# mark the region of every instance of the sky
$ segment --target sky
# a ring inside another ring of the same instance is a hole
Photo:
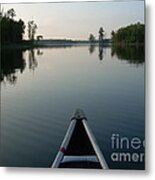
[[[94,2],[90,2],[56,3],[47,3],[15,4],[2,4],[2,8],[4,8],[5,13],[8,9],[12,8],[16,11],[16,15],[15,19],[18,20],[21,18],[25,22],[26,26],[28,21],[33,19],[36,23],[38,27],[37,31],[37,35],[43,35],[44,39],[55,39],[57,38],[62,39],[66,38],[67,39],[79,39],[83,40],[88,39],[91,32],[97,39],[98,37],[98,31],[101,26],[105,31],[106,38],[110,38],[111,31],[127,25],[139,22],[144,23],[144,1],[136,1],[130,0],[128,1],[118,1]],[[24,38],[27,39],[27,30],[26,28]]]

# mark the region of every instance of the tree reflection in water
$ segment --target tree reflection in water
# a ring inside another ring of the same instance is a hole
[[[111,56],[114,57],[112,56],[117,56],[118,59],[123,61],[127,61],[130,64],[137,64],[135,65],[143,64],[145,60],[145,50],[144,46],[112,46]]]
[[[143,64],[145,60],[145,50],[143,45],[139,46],[120,46],[116,45],[118,46],[113,46],[109,47],[111,48],[111,55],[112,57],[115,56],[120,60],[128,62],[130,64],[137,64],[135,65]],[[100,45],[98,47],[98,57],[101,62],[104,58],[105,51],[104,50],[110,46],[106,46]],[[91,44],[90,43],[89,49],[89,53],[92,54],[93,54],[95,47],[95,45]]]
[[[29,52],[29,69],[33,71],[35,70],[38,65],[35,55],[35,53],[34,49],[30,49],[32,50],[29,50],[28,54]]]
[[[103,46],[101,45],[99,45],[99,53],[98,57],[99,55],[99,60],[102,61],[103,59]]]
[[[17,81],[19,73],[19,72],[22,74],[26,67],[26,62],[27,64],[29,69],[33,71],[38,67],[38,64],[36,56],[40,56],[44,54],[43,53],[40,49],[20,50],[22,49],[2,49],[1,52],[1,63],[0,80],[5,84],[7,83],[15,85]],[[136,64],[136,66],[140,64],[143,64],[145,60],[144,47],[145,46],[112,46],[111,49],[111,57],[115,56],[120,60],[128,62],[130,64]],[[98,57],[101,62],[104,58],[104,50],[108,47],[101,45],[103,46],[98,46]],[[90,54],[93,54],[95,50],[96,46],[95,44],[90,44],[89,51]],[[25,53],[28,53],[28,58],[27,60],[23,57],[25,57]]]
[[[43,51],[42,51],[39,49],[37,49],[37,55],[40,55],[38,56],[43,55]]]
[[[26,66],[26,64],[25,60],[23,56],[23,51],[19,50],[7,49],[3,50],[5,49],[1,50],[1,70],[0,74],[1,78],[1,82],[5,83],[8,82],[11,84],[16,84],[17,80],[17,72],[20,71],[20,73],[24,73],[23,72]]]
[[[104,50],[104,46],[103,45],[99,45],[95,44],[96,43],[90,43],[89,49],[89,53],[92,54],[94,53],[96,45],[97,46],[98,46],[98,57],[101,62],[103,60]]]
[[[25,60],[24,56],[26,52],[26,50],[18,49],[2,49],[1,52],[1,66],[0,77],[1,83],[2,81],[5,85],[7,83],[15,85],[17,81],[18,77],[18,73],[20,72],[22,74],[26,67],[26,62],[28,62],[28,65],[29,69],[34,71],[37,68],[38,64],[37,60],[35,56],[35,50],[33,49],[28,50],[28,61]],[[41,49],[37,49],[37,55],[39,55],[39,56],[43,54],[44,53],[39,50]]]
[[[95,44],[93,43],[91,43],[89,47],[89,53],[92,54],[93,54],[93,53],[95,50]]]

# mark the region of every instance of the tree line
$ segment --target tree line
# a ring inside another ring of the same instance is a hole
[[[116,31],[112,31],[111,33],[112,39],[112,43],[115,44],[125,44],[123,45],[128,44],[144,44],[145,38],[145,25],[138,22],[139,23],[128,25],[130,26],[123,27],[119,29]]]
[[[20,43],[23,41],[23,37],[25,33],[25,29],[26,27],[25,23],[22,19],[16,20],[13,18],[17,15],[13,8],[11,9],[10,9],[6,12],[1,11],[0,14],[1,34],[1,41],[2,45],[5,44],[13,44]],[[145,38],[145,25],[138,22],[139,23],[128,25],[130,26],[123,27],[119,29],[116,31],[112,31],[111,34],[111,39],[113,44],[144,44]],[[90,33],[89,40],[90,43],[94,43],[99,42],[99,46],[109,41],[105,39],[105,30],[101,27],[100,26],[99,32],[98,39],[96,40],[94,35]],[[33,42],[34,40],[37,28],[38,28],[36,23],[32,20],[29,20],[27,24],[28,34],[28,38],[30,42]],[[37,40],[42,39],[42,36],[37,36]]]
[[[23,38],[25,31],[26,26],[25,23],[22,19],[16,20],[14,18],[16,15],[16,13],[14,9],[10,9],[6,12],[3,12],[3,9],[0,13],[0,17],[1,33],[1,44],[14,44],[21,43],[23,40]],[[33,42],[37,27],[36,23],[32,20],[31,19],[28,23],[28,37],[31,42],[32,40]]]
[[[138,22],[139,23],[132,24],[125,27],[122,27],[115,31],[112,31],[111,34],[111,38],[112,44],[126,45],[133,44],[144,44],[145,38],[145,25]],[[99,44],[105,43],[106,42],[105,35],[105,31],[101,26],[99,30],[99,35],[97,41],[92,33],[89,36],[89,41],[90,43],[99,42]]]
[[[98,40],[96,40],[94,35],[91,33],[89,36],[89,42],[92,43],[96,42],[103,43],[104,42],[105,32],[101,26],[98,33],[99,33],[99,35]]]
[[[12,43],[18,43],[22,41],[24,32],[25,32],[25,26],[24,22],[20,19],[19,21],[15,21],[14,18],[16,15],[15,11],[13,10],[15,9],[11,9],[9,10],[5,13],[1,12],[0,14],[1,32],[1,42],[2,44],[7,43],[5,44]]]

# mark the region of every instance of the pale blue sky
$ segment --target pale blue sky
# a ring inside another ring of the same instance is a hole
[[[130,1],[126,2],[120,1],[122,2],[85,2],[63,3],[58,3],[24,4],[8,4],[2,5],[5,11],[11,8],[14,8],[16,12],[16,19],[20,18],[24,20],[27,25],[28,20],[33,19],[37,23],[38,27],[37,34],[42,34],[46,38],[61,38],[84,39],[88,39],[89,34],[92,33],[97,37],[98,35],[98,31],[101,26],[105,29],[106,33],[106,37],[110,37],[111,31],[130,24],[133,23],[140,22],[144,23],[144,1]],[[26,31],[25,39],[27,36],[27,29]]]

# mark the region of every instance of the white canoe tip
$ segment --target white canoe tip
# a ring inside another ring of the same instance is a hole
[[[86,119],[84,112],[82,109],[76,109],[76,110],[73,115],[71,119],[72,121],[74,119],[79,120]]]

